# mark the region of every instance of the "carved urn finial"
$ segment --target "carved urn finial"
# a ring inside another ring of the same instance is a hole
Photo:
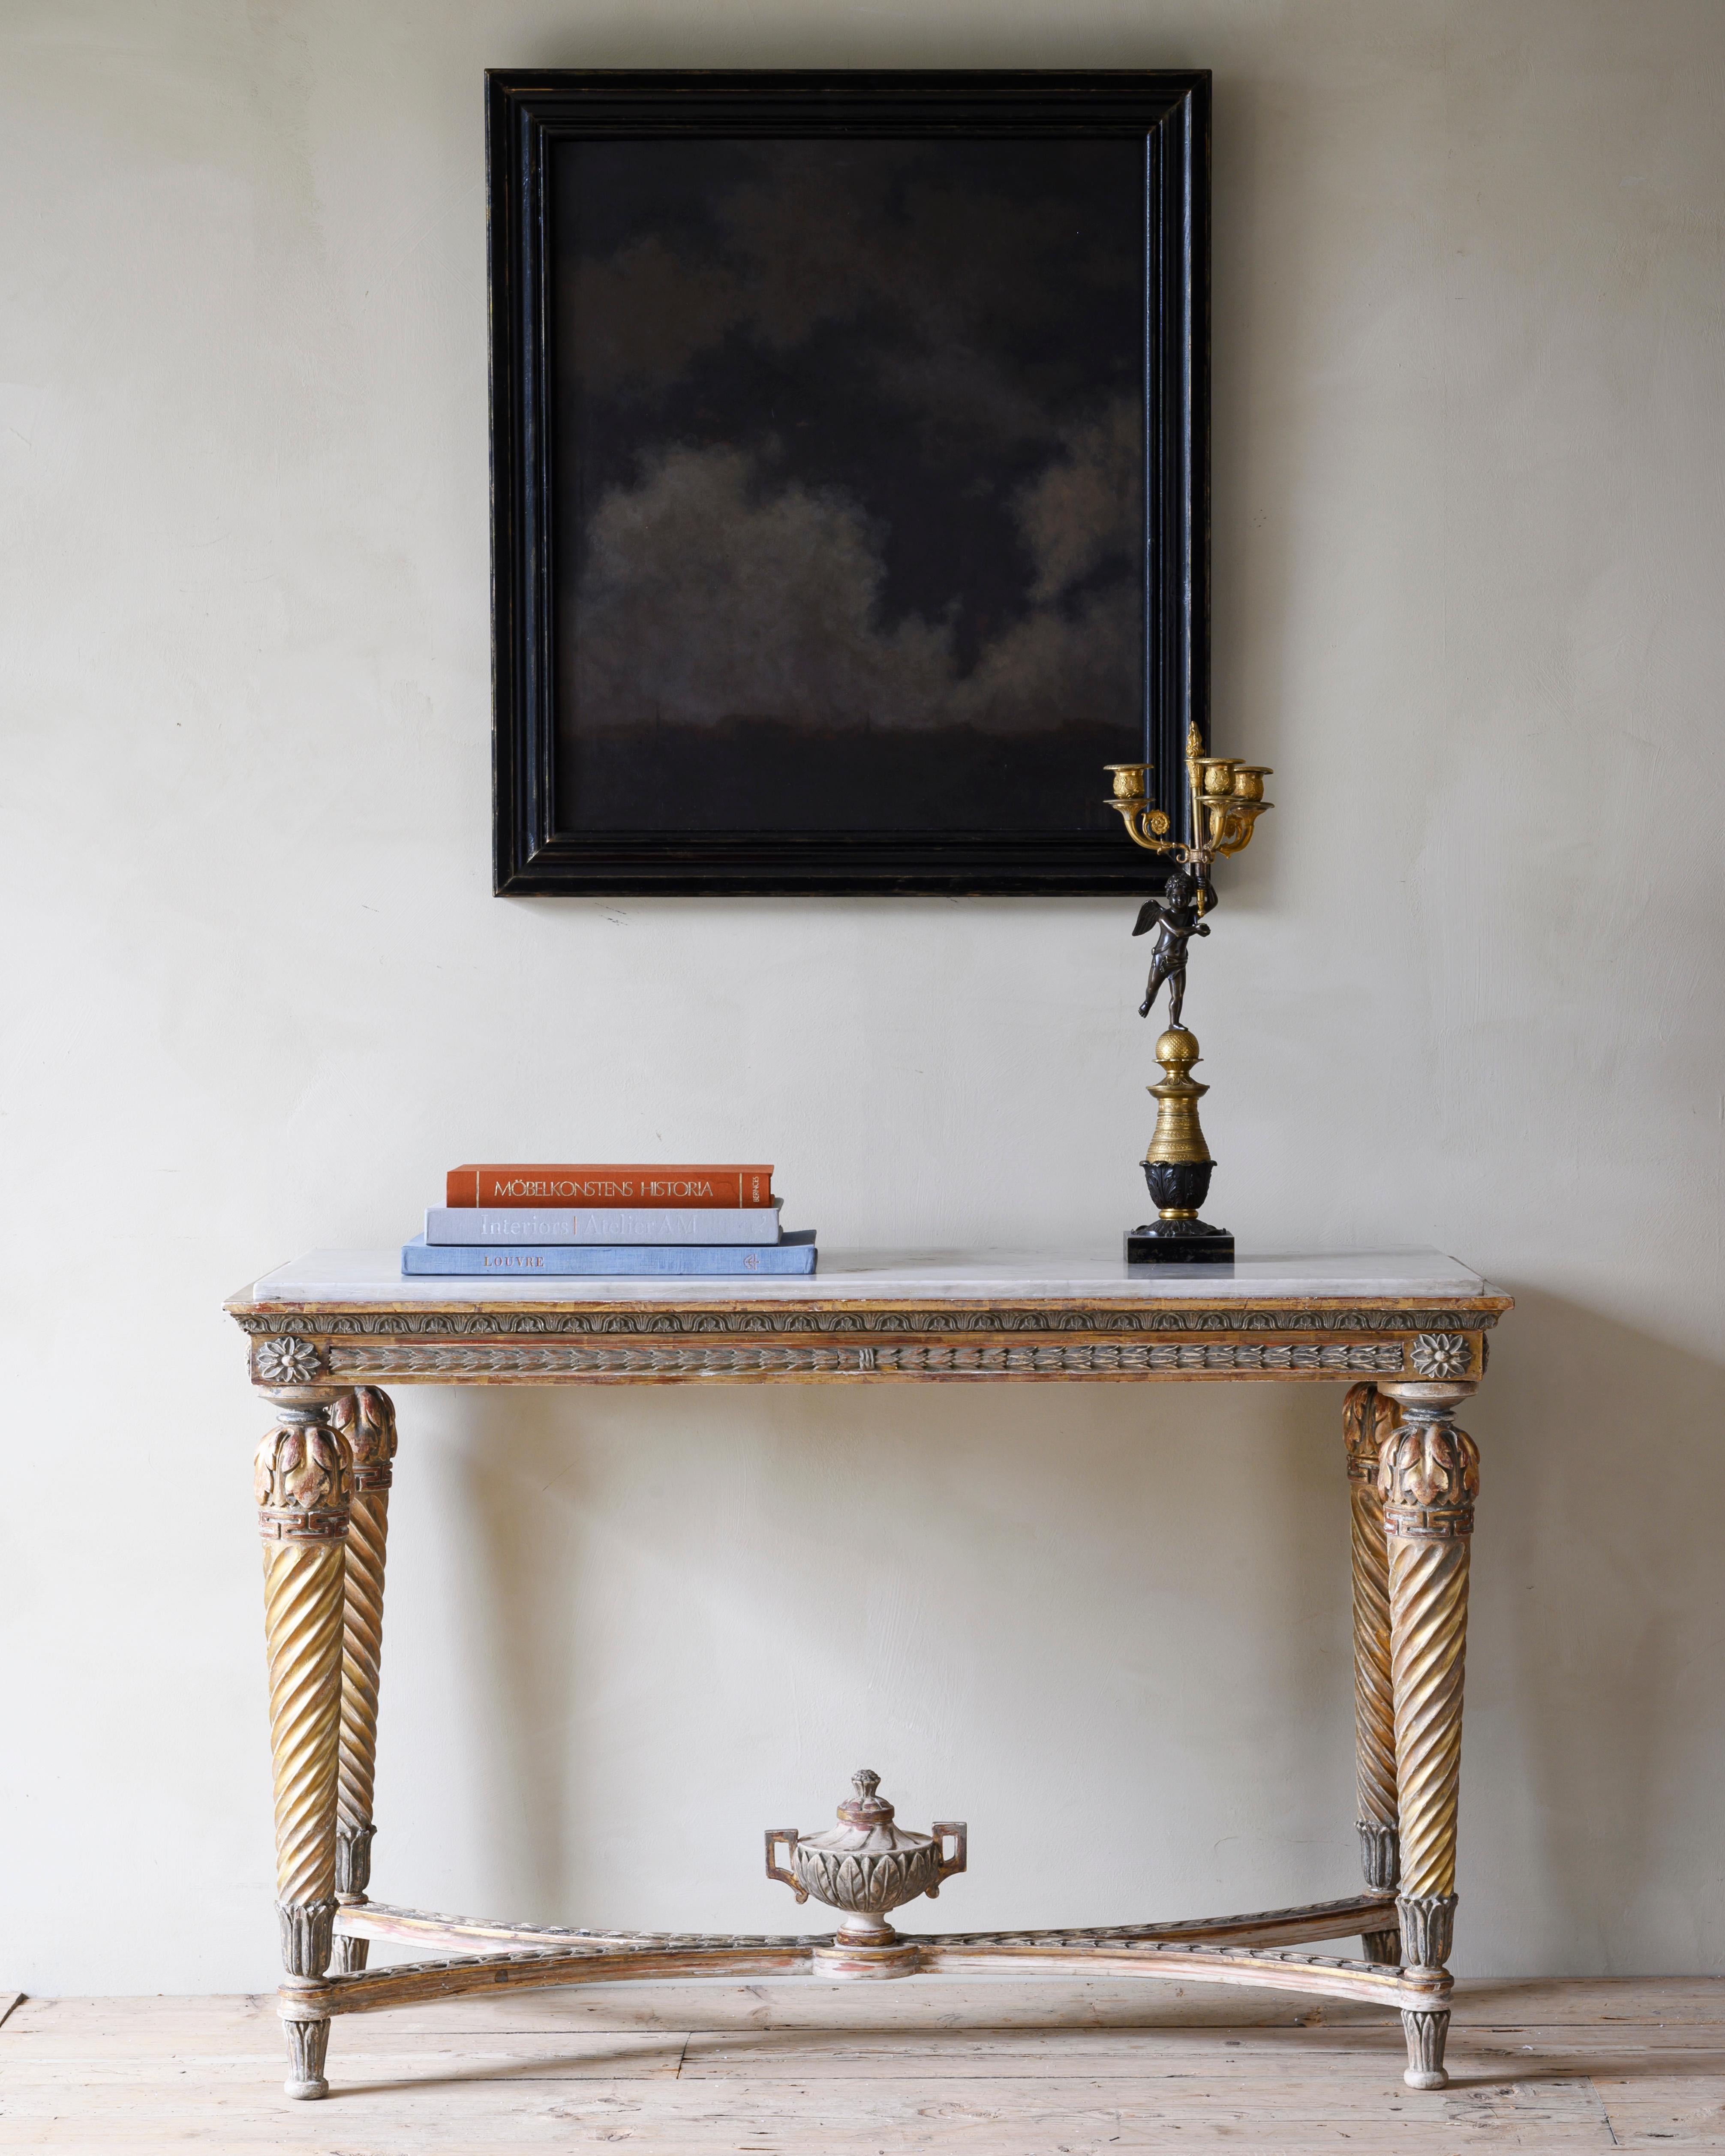
[[[904,1974],[914,1963],[914,1948],[906,1948],[885,1917],[887,1912],[923,1894],[934,1897],[944,1879],[967,1868],[967,1829],[963,1822],[937,1822],[931,1834],[918,1834],[896,1826],[893,1804],[878,1795],[880,1776],[866,1768],[851,1777],[855,1795],[837,1806],[837,1825],[823,1834],[805,1836],[795,1829],[768,1830],[766,1838],[767,1875],[791,1887],[799,1903],[811,1898],[846,1913],[834,1943],[837,1955],[832,1974]],[[778,1844],[786,1844],[788,1869],[775,1862]],[[867,1949],[880,1965],[855,1960],[857,1948]],[[944,1853],[948,1840],[956,1845],[951,1857]]]
[[[877,1797],[880,1776],[871,1769],[861,1769],[852,1776],[852,1785],[856,1795],[838,1805],[837,1816],[841,1821],[862,1829],[892,1821],[896,1810],[890,1801]]]

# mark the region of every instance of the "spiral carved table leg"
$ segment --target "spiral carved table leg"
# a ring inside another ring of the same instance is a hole
[[[1409,1382],[1384,1386],[1399,1403],[1400,1423],[1384,1440],[1378,1482],[1387,1532],[1400,1865],[1398,1908],[1405,1963],[1415,1969],[1442,1970],[1449,1960],[1453,1932],[1458,1797],[1470,1549],[1478,1479],[1478,1450],[1453,1421],[1453,1410],[1475,1389],[1471,1383]],[[1414,2088],[1442,2087],[1448,2011],[1404,2011],[1409,2062],[1404,2078]]]
[[[292,2013],[295,1989],[325,1976],[331,1954],[336,1880],[336,1765],[341,1708],[344,1557],[352,1491],[352,1458],[346,1439],[327,1420],[331,1392],[304,1385],[273,1393],[278,1420],[258,1448],[254,1476],[262,1539],[277,1861],[277,1907],[285,1970],[283,2017],[290,2061],[290,2096],[315,2098],[328,2092],[322,2070],[328,2035],[327,2015]]]
[[[367,1898],[375,1825],[372,1809],[388,1502],[397,1440],[394,1409],[387,1394],[376,1388],[360,1388],[336,1402],[330,1419],[350,1442],[353,1460],[353,1491],[346,1564],[336,1838],[336,1897],[339,1906],[362,1906]],[[348,1974],[367,1967],[368,1941],[338,1935],[334,1946],[336,1970]]]
[[[1353,1610],[1358,1830],[1363,1871],[1368,1887],[1393,1891],[1399,1877],[1397,1791],[1391,1668],[1387,1541],[1377,1478],[1383,1442],[1395,1423],[1395,1405],[1368,1383],[1351,1388],[1344,1408],[1344,1431],[1352,1517]],[[1373,1963],[1401,1964],[1399,1932],[1388,1928],[1361,1935],[1365,1958]]]

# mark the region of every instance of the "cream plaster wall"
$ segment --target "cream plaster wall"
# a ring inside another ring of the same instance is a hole
[[[1469,1971],[1725,1969],[1725,1586],[1721,1584],[1721,600],[1725,12],[1714,2],[1002,0],[12,0],[0,20],[0,685],[5,721],[5,1500],[0,1509],[0,1982],[42,1992],[265,1986],[275,1968],[262,1661],[248,1459],[259,1425],[222,1293],[302,1247],[393,1241],[460,1157],[767,1154],[829,1245],[1108,1242],[1133,1214],[1149,1044],[1128,906],[1105,901],[500,901],[490,894],[482,67],[488,64],[1207,64],[1216,69],[1215,634],[1219,739],[1277,767],[1276,805],[1194,973],[1223,1217],[1258,1246],[1428,1241],[1466,1256],[1519,1296],[1472,1421],[1486,1459],[1468,1707],[1459,1966]],[[941,1907],[951,1922],[1044,1923],[1243,1907],[1346,1890],[1354,1874],[1339,1392],[998,1387],[955,1393],[687,1389],[552,1398],[405,1392],[379,1784],[382,1891],[431,1906],[584,1920],[777,1928],[793,1912],[759,1876],[762,1826],[819,1820],[866,1759],[912,1817],[968,1815],[975,1870]]]

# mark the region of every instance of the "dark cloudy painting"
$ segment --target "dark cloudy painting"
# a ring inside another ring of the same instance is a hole
[[[1142,139],[560,140],[547,158],[547,338],[554,393],[551,473],[557,821],[572,833],[1115,832],[1101,766],[1144,757],[1145,154]]]

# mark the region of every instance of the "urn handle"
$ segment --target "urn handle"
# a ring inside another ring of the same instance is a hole
[[[938,1883],[954,1875],[965,1871],[968,1867],[968,1833],[966,1822],[935,1822],[932,1830],[933,1838],[942,1849],[941,1862],[937,1885],[927,1890],[930,1899],[937,1896]],[[950,1839],[956,1845],[951,1857],[945,1854],[944,1845]]]
[[[808,1902],[809,1893],[793,1871],[782,1867],[775,1862],[775,1845],[783,1841],[789,1851],[793,1851],[799,1839],[799,1830],[794,1828],[767,1830],[765,1838],[766,1870],[768,1878],[785,1884],[793,1889],[796,1901],[800,1904]]]

